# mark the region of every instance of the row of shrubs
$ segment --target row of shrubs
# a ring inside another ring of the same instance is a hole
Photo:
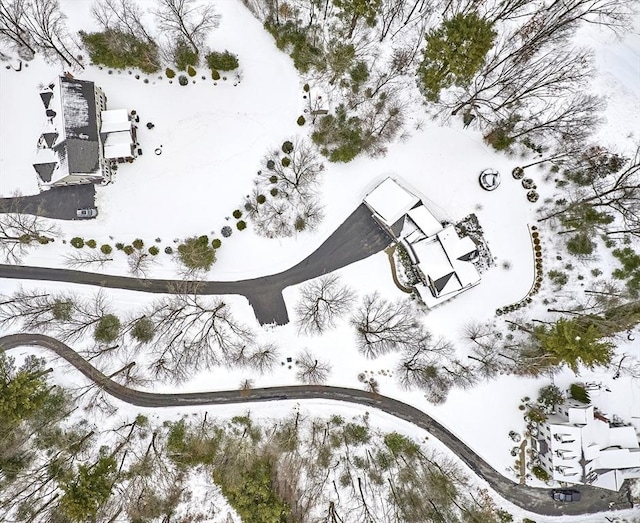
[[[543,273],[542,250],[540,236],[536,226],[531,226],[531,237],[534,249],[535,263],[535,276],[534,283],[527,295],[520,301],[496,310],[496,315],[501,315],[516,311],[525,307],[532,302],[532,297],[538,293],[542,285]]]

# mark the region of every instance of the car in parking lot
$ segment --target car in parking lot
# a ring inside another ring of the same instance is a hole
[[[553,489],[552,492],[553,499],[556,501],[567,502],[573,502],[580,501],[581,496],[579,491],[570,489]]]
[[[77,218],[83,218],[85,219],[92,218],[96,217],[98,213],[97,208],[83,208],[81,209],[77,209],[76,216],[77,214]]]

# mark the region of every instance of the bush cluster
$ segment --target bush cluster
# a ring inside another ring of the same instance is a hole
[[[182,40],[178,40],[174,48],[173,53],[174,64],[179,71],[186,71],[189,66],[198,66],[198,55],[189,44]]]
[[[178,246],[178,254],[182,263],[187,267],[194,270],[201,269],[208,270],[216,260],[215,251],[210,244],[207,235],[187,238],[183,243]]]
[[[108,30],[103,32],[87,33],[81,30],[79,33],[93,63],[117,69],[124,69],[128,67],[136,67],[146,73],[153,73],[160,70],[160,61],[158,53],[158,46],[152,41],[140,40],[129,34],[113,30]]]
[[[206,55],[207,64],[210,69],[218,71],[229,71],[237,69],[239,65],[239,63],[236,55],[226,50],[222,53],[216,52],[212,52]]]
[[[278,24],[271,20],[267,20],[264,24],[265,29],[274,37],[277,47],[282,51],[288,51],[294,63],[294,65],[300,72],[305,73],[319,61],[322,57],[322,53],[321,49],[313,45],[309,40],[305,29],[296,25],[293,21],[290,20],[283,24]]]

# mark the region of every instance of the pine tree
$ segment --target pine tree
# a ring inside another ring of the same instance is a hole
[[[424,51],[423,60],[418,69],[419,82],[427,101],[438,101],[441,90],[453,86],[463,86],[469,83],[482,65],[488,52],[492,46],[496,33],[492,28],[492,23],[480,17],[475,13],[465,14],[459,13],[449,20],[445,20],[441,26],[429,32],[426,36],[427,45]]]

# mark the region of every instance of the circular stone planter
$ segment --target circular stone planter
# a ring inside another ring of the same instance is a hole
[[[157,155],[161,155],[162,153],[162,149],[160,148],[156,148],[154,151],[155,154]]]
[[[539,195],[536,191],[532,190],[527,193],[527,198],[530,202],[534,203],[539,199]]]
[[[514,179],[522,179],[524,176],[524,171],[521,167],[517,167],[512,170],[512,175]]]
[[[480,173],[479,178],[479,184],[484,190],[491,191],[495,190],[500,184],[500,176],[499,172],[492,169],[485,169]]]

